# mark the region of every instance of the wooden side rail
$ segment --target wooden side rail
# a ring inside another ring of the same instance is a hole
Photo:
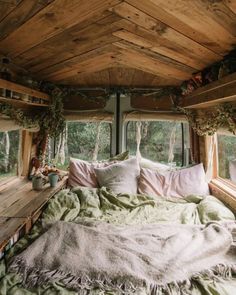
[[[225,186],[220,182],[216,179],[214,179],[209,183],[210,191],[211,189],[211,194],[218,198],[220,200],[224,203],[236,214],[236,192],[228,187],[229,186]]]

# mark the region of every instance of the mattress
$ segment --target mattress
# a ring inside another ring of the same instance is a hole
[[[93,189],[78,187],[71,190],[61,190],[55,197],[49,201],[48,205],[41,217],[34,226],[29,234],[25,236],[16,243],[14,247],[10,249],[5,258],[0,263],[0,295],[29,295],[38,294],[42,295],[57,294],[69,295],[82,294],[117,294],[112,290],[103,290],[95,289],[91,291],[83,290],[68,290],[59,281],[46,286],[42,286],[32,289],[28,289],[23,286],[21,277],[18,274],[7,272],[7,266],[12,257],[25,249],[26,247],[40,236],[42,232],[43,224],[60,220],[71,222],[75,222],[82,219],[99,220],[120,225],[131,224],[164,223],[169,224],[201,224],[205,224],[213,220],[222,221],[235,219],[234,214],[221,202],[212,196],[200,197],[202,196],[190,196],[184,199],[178,199],[155,197],[155,198],[144,195],[115,195],[105,188],[97,189]],[[215,281],[204,278],[192,280],[188,290],[188,294],[195,295],[205,294],[212,295],[236,295],[236,277],[229,278]],[[144,288],[137,290],[136,294],[148,294],[148,291]],[[178,294],[176,290],[172,289],[169,294]]]

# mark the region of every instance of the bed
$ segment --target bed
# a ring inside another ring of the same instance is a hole
[[[206,224],[212,221],[234,221],[236,216],[221,202],[213,196],[190,195],[184,198],[168,197],[166,198],[144,194],[130,194],[124,193],[118,195],[105,187],[97,188],[77,186],[71,189],[66,189],[59,192],[54,198],[50,200],[40,219],[36,223],[33,227],[30,233],[17,242],[14,247],[10,249],[4,260],[1,260],[0,267],[0,295],[26,295],[41,294],[45,295],[54,294],[66,294],[70,295],[81,294],[119,294],[115,291],[108,288],[107,290],[96,288],[89,290],[84,289],[80,291],[66,288],[60,281],[55,282],[42,286],[28,289],[23,286],[21,276],[13,272],[7,271],[7,266],[12,257],[20,253],[41,236],[47,223],[53,223],[59,220],[74,223],[78,222],[82,219],[109,223],[120,225],[141,225],[157,223],[160,224],[172,224],[173,226],[179,224]],[[173,286],[169,290],[157,293],[156,294],[187,294],[198,295],[202,294],[215,295],[234,295],[236,292],[236,277],[233,276],[226,279],[214,280],[204,277],[192,279],[190,284],[186,290],[182,293]],[[136,290],[135,294],[150,294],[149,290],[144,287]]]

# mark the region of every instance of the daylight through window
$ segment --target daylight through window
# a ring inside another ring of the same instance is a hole
[[[19,130],[13,130],[15,131],[10,131],[0,132],[0,178],[5,177],[17,175],[17,167],[19,155],[19,150],[20,134]]]
[[[66,169],[68,166],[70,157],[78,158],[83,160],[87,160],[94,161],[99,160],[106,159],[110,157],[111,136],[111,124],[106,122],[87,122],[89,123],[81,122],[68,122],[65,131],[55,140],[50,140],[48,148],[48,162],[54,162],[59,168]]]
[[[141,137],[139,150],[142,157],[155,161],[172,164],[178,166],[186,166],[189,162],[189,127],[187,123],[176,122],[170,121],[130,121],[127,125],[127,137],[126,142],[127,146],[127,150],[129,150],[131,155],[135,155],[137,151],[137,146],[139,135],[139,129]]]
[[[223,178],[228,179],[230,180],[236,184],[236,148],[235,150],[236,143],[236,136],[228,134],[217,134],[218,152],[218,166],[219,164],[218,172],[219,176]]]

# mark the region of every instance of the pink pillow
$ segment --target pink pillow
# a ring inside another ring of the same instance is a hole
[[[89,162],[77,159],[72,158],[70,159],[69,170],[68,183],[70,187],[81,186],[95,188],[99,187],[98,181],[95,173],[94,168],[100,168],[108,166],[115,163],[116,161],[97,163],[89,163]]]
[[[190,195],[209,195],[209,189],[208,184],[205,178],[205,172],[203,167],[203,163],[192,167],[179,170],[166,172],[165,174],[161,174],[156,171],[149,169],[141,169],[138,190],[140,194],[155,195],[165,197],[184,197]]]

